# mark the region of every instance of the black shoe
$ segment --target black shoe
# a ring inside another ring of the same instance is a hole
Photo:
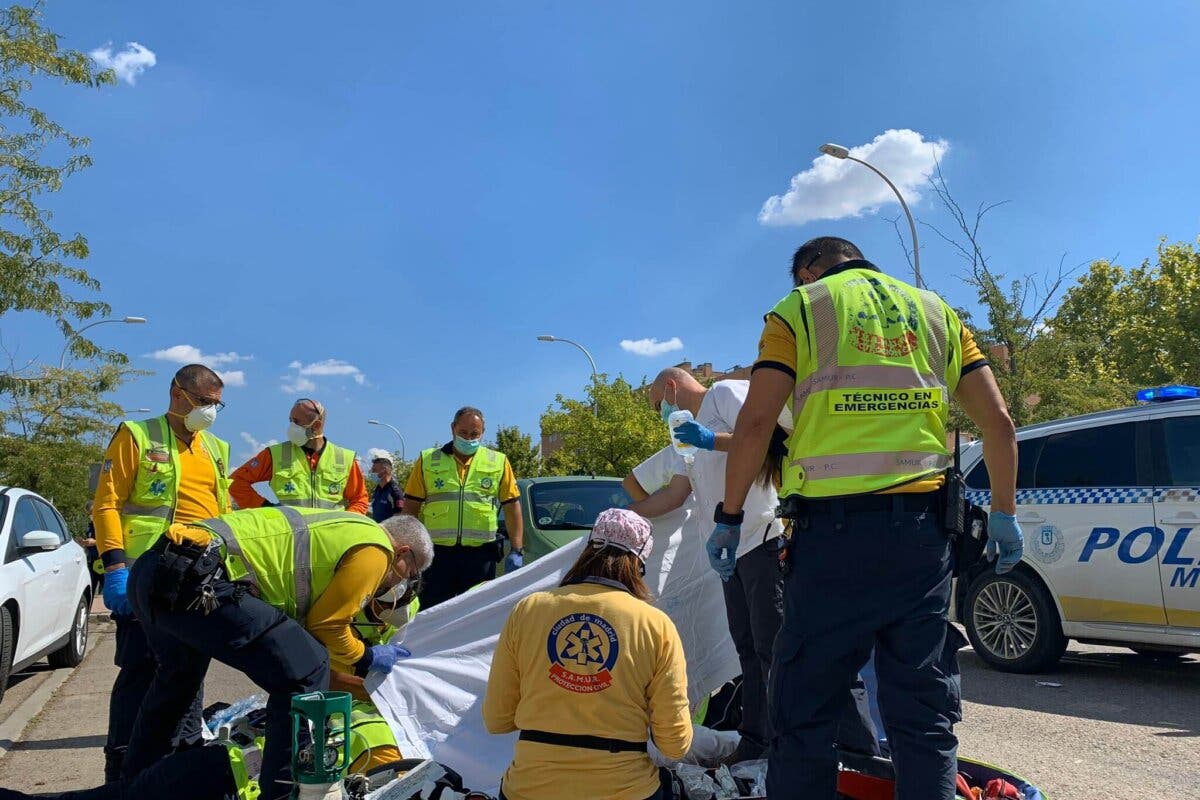
[[[748,761],[760,760],[766,757],[767,747],[747,737],[743,736],[735,749],[731,754],[720,760],[719,764],[729,766]]]

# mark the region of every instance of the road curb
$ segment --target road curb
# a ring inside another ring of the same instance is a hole
[[[0,726],[0,760],[16,746],[25,729],[43,708],[50,699],[74,672],[75,668],[58,670],[54,676],[44,682],[17,707]]]

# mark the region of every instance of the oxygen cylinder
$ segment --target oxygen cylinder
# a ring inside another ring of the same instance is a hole
[[[293,696],[291,706],[292,728],[292,775],[297,787],[297,796],[303,800],[333,799],[341,797],[341,782],[349,762],[349,745],[345,732],[350,730],[352,698],[348,692],[313,692]]]

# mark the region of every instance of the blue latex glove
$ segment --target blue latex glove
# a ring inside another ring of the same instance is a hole
[[[122,567],[105,574],[103,590],[103,596],[106,607],[115,615],[125,617],[133,617],[133,611],[127,596],[128,568]]]
[[[524,565],[523,554],[513,551],[510,552],[504,561],[504,570],[506,574],[520,568]]]
[[[374,672],[389,673],[400,659],[411,657],[411,651],[399,644],[384,644],[370,647],[371,661],[367,671]]]
[[[989,515],[987,534],[988,540],[986,552],[989,560],[996,559],[995,573],[1002,574],[1011,571],[1022,558],[1023,550],[1023,535],[1014,515],[992,510]]]
[[[679,442],[705,450],[713,450],[715,446],[715,433],[709,429],[695,421],[688,421],[674,428],[674,436]]]
[[[706,549],[710,565],[720,576],[723,581],[728,581],[733,575],[735,571],[737,549],[740,541],[740,525],[730,525],[718,523],[706,543]]]

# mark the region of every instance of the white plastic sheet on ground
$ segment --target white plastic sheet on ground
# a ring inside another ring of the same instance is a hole
[[[395,734],[401,750],[407,755],[431,757],[461,773],[468,787],[495,793],[512,756],[516,735],[492,736],[484,728],[480,712],[495,643],[513,605],[527,594],[555,587],[578,556],[582,540],[455,599],[419,613],[402,636],[414,657],[402,660],[385,679],[374,678],[368,683],[373,699]],[[688,663],[689,698],[692,705],[741,672],[729,635],[720,580],[709,566],[690,501],[682,510],[655,520],[655,548],[647,565],[646,582],[658,598],[656,604],[672,618],[681,636]]]

